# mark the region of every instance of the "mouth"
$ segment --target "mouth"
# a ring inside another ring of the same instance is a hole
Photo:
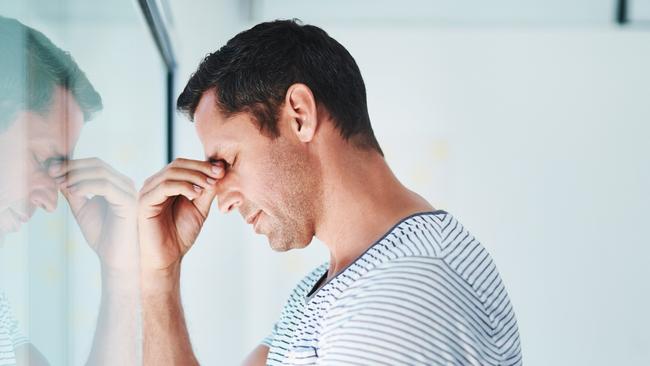
[[[3,232],[11,233],[19,231],[20,228],[22,224],[15,214],[10,214],[12,215],[6,215],[5,218],[4,222],[0,225],[0,231],[5,231]]]
[[[29,216],[26,215],[18,212],[13,209],[10,209],[11,212],[16,221],[24,224],[25,223],[29,221]]]
[[[255,221],[256,223],[258,217],[261,212],[261,210],[255,213],[247,218],[246,221],[249,224],[255,224]]]

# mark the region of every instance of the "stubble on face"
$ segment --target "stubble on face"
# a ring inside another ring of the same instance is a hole
[[[275,251],[282,252],[292,249],[303,248],[310,244],[315,233],[315,225],[320,213],[323,192],[320,167],[303,149],[291,144],[282,135],[272,143],[265,166],[266,166],[264,178],[268,184],[268,191],[272,198],[276,212],[274,216],[268,220],[266,229],[270,247]]]

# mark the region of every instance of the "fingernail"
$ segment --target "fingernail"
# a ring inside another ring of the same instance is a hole
[[[66,180],[64,176],[59,176],[61,177],[56,177],[55,180],[56,183],[59,184],[63,183]]]
[[[206,180],[208,184],[212,185],[216,183],[216,180],[212,178],[208,177]]]
[[[200,193],[202,190],[203,189],[199,186],[195,185],[193,185],[193,187],[195,191]]]
[[[222,170],[223,169],[219,166],[217,166],[213,165],[211,169],[212,169],[212,171],[216,174],[220,174]]]

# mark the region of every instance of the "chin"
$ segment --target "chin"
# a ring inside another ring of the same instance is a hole
[[[281,253],[286,252],[292,249],[294,248],[288,247],[283,247],[285,246],[279,247],[274,245],[270,243],[269,242],[270,247],[274,252],[278,252]]]
[[[294,240],[278,242],[277,240],[274,240],[269,237],[268,242],[269,240],[269,245],[273,251],[278,252],[285,252],[289,251],[293,249],[302,249],[309,245],[311,241],[303,242],[305,241]]]

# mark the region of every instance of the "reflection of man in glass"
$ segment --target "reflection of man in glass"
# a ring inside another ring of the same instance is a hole
[[[43,34],[12,19],[0,17],[0,168],[3,173],[0,177],[0,241],[9,233],[18,231],[22,224],[28,221],[38,207],[51,212],[57,207],[58,190],[65,196],[87,242],[99,255],[102,267],[103,290],[98,324],[89,363],[118,364],[135,364],[135,343],[134,343],[137,288],[135,239],[135,190],[130,180],[97,158],[71,160],[72,154],[84,122],[102,108],[101,97],[69,54],[58,48]],[[0,292],[0,364],[47,364],[45,358],[21,335],[5,295]]]

